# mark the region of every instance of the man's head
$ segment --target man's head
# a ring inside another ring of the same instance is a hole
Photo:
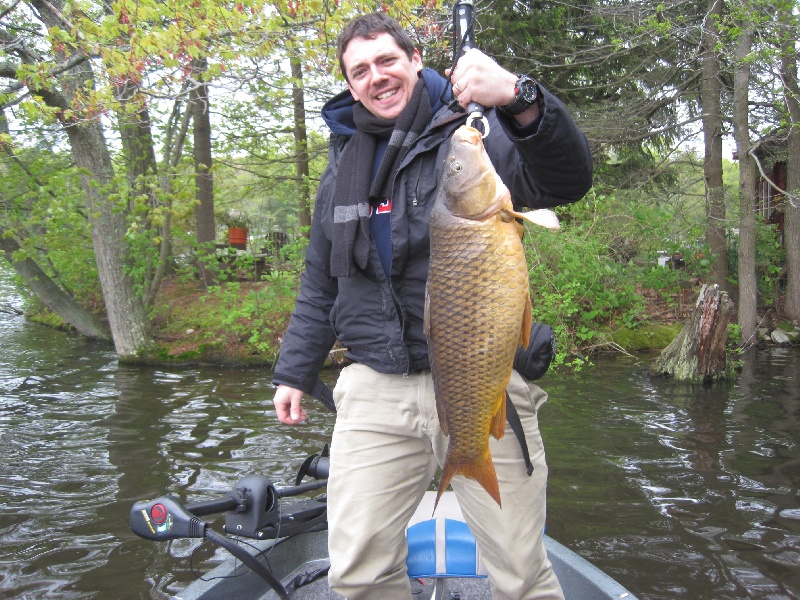
[[[342,72],[346,80],[349,81],[343,60],[343,56],[350,42],[355,38],[368,39],[375,39],[379,34],[387,33],[392,37],[399,48],[404,51],[410,61],[416,48],[409,36],[396,20],[380,12],[362,15],[353,19],[338,36],[336,55],[339,61]]]
[[[389,120],[396,119],[411,97],[422,67],[421,56],[408,35],[395,20],[382,13],[372,13],[358,17],[349,23],[338,39],[337,53],[342,71],[354,98],[359,101],[374,115]]]

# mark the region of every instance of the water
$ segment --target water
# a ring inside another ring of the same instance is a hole
[[[703,387],[649,377],[643,368],[626,359],[598,361],[596,368],[575,380],[553,381],[546,387],[554,399],[542,416],[546,447],[552,465],[548,524],[550,533],[623,582],[644,598],[800,598],[800,382],[800,353],[795,349],[774,349],[747,356],[744,373],[736,383]]]
[[[194,502],[226,492],[243,474],[265,472],[279,485],[290,484],[305,455],[320,450],[332,429],[332,417],[311,400],[309,425],[297,429],[278,426],[271,412],[269,373],[262,370],[120,367],[110,346],[31,324],[12,314],[0,314],[0,598],[167,598],[222,556],[192,540],[159,545],[136,538],[128,529],[128,515],[132,502],[169,492]],[[605,358],[576,376],[549,375],[541,382],[551,397],[539,415],[551,468],[547,532],[611,574],[643,599],[800,598],[800,351],[776,348],[747,357],[745,371],[736,383],[697,387],[647,376],[646,367],[652,357]],[[10,287],[0,277],[0,306],[9,303]]]

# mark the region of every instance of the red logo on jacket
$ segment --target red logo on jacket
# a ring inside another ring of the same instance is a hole
[[[379,204],[371,206],[371,215],[382,214],[390,214],[392,209],[392,198],[388,198]]]

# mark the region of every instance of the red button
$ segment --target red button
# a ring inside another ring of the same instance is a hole
[[[159,503],[154,505],[151,509],[150,514],[152,519],[156,524],[160,524],[164,522],[167,518],[167,510],[164,505]]]

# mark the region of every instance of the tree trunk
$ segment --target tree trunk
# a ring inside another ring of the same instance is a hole
[[[125,215],[108,195],[113,175],[111,160],[99,122],[90,121],[81,124],[68,126],[67,131],[76,165],[92,176],[84,174],[81,179],[86,196],[92,229],[92,238],[99,277],[116,351],[120,358],[129,358],[138,355],[152,340],[151,325],[143,304],[136,292],[131,278],[126,269],[127,257],[124,235],[126,231]]]
[[[730,378],[733,372],[728,363],[726,355],[727,332],[733,311],[733,304],[726,293],[717,286],[703,285],[694,310],[688,322],[672,342],[661,354],[651,369],[652,374],[673,377],[680,380],[702,382]]]
[[[800,86],[798,82],[798,67],[794,36],[787,36],[783,50],[782,67],[790,126],[788,138],[787,187],[788,195],[784,217],[784,242],[786,250],[786,259],[787,281],[783,310],[787,317],[800,323]],[[787,16],[786,22],[792,22],[791,16]]]
[[[151,123],[146,99],[131,82],[115,85],[115,95],[118,101],[124,106],[134,106],[133,110],[125,111],[124,117],[118,119],[120,134],[125,162],[128,182],[132,193],[149,197],[151,207],[157,207],[157,201],[148,184],[148,179],[157,174],[157,165],[151,129]]]
[[[296,171],[300,192],[300,202],[298,220],[303,234],[307,237],[311,222],[311,207],[309,177],[309,160],[304,99],[302,65],[299,58],[293,56],[290,60],[292,73],[293,89],[292,93],[294,114],[294,135],[296,155]]]
[[[171,226],[172,208],[171,196],[173,192],[172,181],[181,158],[186,136],[191,118],[191,110],[188,108],[182,112],[183,102],[179,99],[175,103],[167,123],[165,139],[163,143],[163,156],[160,177],[160,187],[163,194],[165,206],[161,228],[161,238],[158,265],[148,288],[143,292],[143,301],[146,307],[152,306],[162,281],[166,274],[166,270],[171,251]]]
[[[739,194],[740,216],[738,256],[738,277],[739,281],[738,306],[738,322],[741,328],[742,346],[748,346],[756,342],[757,308],[757,286],[755,252],[756,231],[755,182],[755,165],[750,153],[752,147],[749,129],[749,96],[750,66],[748,59],[753,43],[753,27],[751,23],[744,22],[734,53],[733,98],[733,126],[740,169],[739,174]]]
[[[106,327],[96,316],[85,309],[77,302],[66,294],[39,266],[34,260],[28,257],[22,260],[14,260],[13,253],[21,249],[19,245],[13,238],[3,236],[0,231],[0,248],[11,265],[23,279],[31,291],[54,313],[80,333],[88,337],[109,340],[110,335]]]
[[[722,151],[722,128],[720,67],[715,48],[718,41],[718,23],[722,13],[722,0],[708,0],[708,12],[704,21],[703,36],[701,99],[704,140],[704,173],[706,192],[706,240],[712,255],[711,272],[711,280],[730,293],[729,273],[726,236],[726,212],[724,200]]]
[[[81,170],[82,187],[85,193],[99,278],[103,294],[113,341],[118,355],[122,359],[135,357],[152,342],[151,325],[141,299],[137,294],[128,271],[125,235],[127,229],[125,212],[114,199],[113,166],[99,115],[67,116],[73,107],[71,101],[78,89],[93,88],[93,75],[90,62],[84,61],[66,71],[59,81],[63,89],[58,90],[55,86],[33,90],[51,107],[56,108],[68,138],[76,166]],[[45,25],[49,27],[60,27],[63,2],[32,1]]]
[[[196,239],[199,245],[214,241],[216,236],[214,213],[214,203],[212,165],[212,148],[211,139],[210,108],[207,84],[201,84],[196,87],[192,94],[193,102],[193,136],[197,206],[196,207],[196,224],[197,228]]]
[[[211,254],[214,250],[212,245],[216,236],[213,187],[210,112],[210,103],[207,84],[199,83],[192,92],[194,162],[195,166],[196,202],[195,212],[196,220],[196,239],[198,246],[198,254],[201,259],[198,264],[201,276],[206,285],[212,285],[215,281],[214,274],[207,269],[203,256]],[[201,81],[207,66],[205,59],[198,59],[193,62],[196,80]]]
[[[135,110],[123,111],[123,115],[118,121],[131,197],[147,197],[148,209],[146,213],[139,213],[131,200],[131,210],[135,214],[142,214],[139,218],[140,231],[146,234],[151,248],[157,247],[159,252],[145,253],[136,258],[145,264],[140,282],[143,291],[143,303],[147,306],[151,306],[160,285],[169,255],[170,243],[170,214],[166,209],[159,220],[161,225],[154,225],[154,212],[162,205],[151,184],[158,175],[158,164],[156,158],[150,117],[146,99],[131,82],[115,86],[115,95],[122,105],[135,105]]]

